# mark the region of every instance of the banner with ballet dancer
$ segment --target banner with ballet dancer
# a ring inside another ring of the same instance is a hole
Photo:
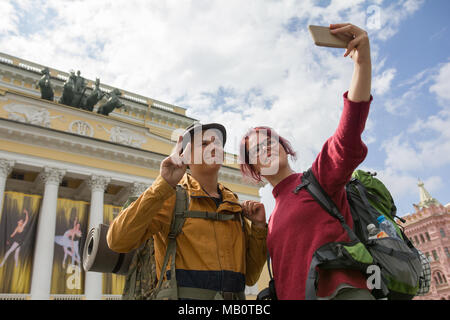
[[[58,199],[56,214],[56,222],[54,246],[54,252],[52,272],[51,294],[84,294],[84,280],[85,276],[82,264],[82,251],[87,232],[89,211],[89,202],[78,201],[67,199]]]
[[[33,257],[36,229],[42,196],[25,194],[16,192],[6,191],[4,198],[4,204],[0,216],[0,293],[13,294],[26,294],[30,292]]]
[[[103,273],[103,294],[108,295],[122,295],[125,283],[126,276],[122,275],[118,275],[109,273]],[[104,224],[109,225],[121,210],[121,206],[104,205]]]

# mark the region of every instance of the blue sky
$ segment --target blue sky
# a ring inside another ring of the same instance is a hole
[[[314,47],[307,29],[308,24],[326,25],[337,22],[351,22],[367,30],[371,40],[373,64],[373,93],[374,99],[364,135],[369,152],[362,168],[377,171],[394,195],[400,215],[413,212],[413,204],[419,201],[418,178],[423,180],[428,191],[444,205],[450,202],[450,29],[449,21],[450,2],[446,0],[332,0],[320,1],[306,0],[190,1],[178,0],[156,1],[132,0],[128,1],[2,0],[0,6],[3,18],[0,22],[0,51],[61,70],[79,70],[89,79],[101,78],[103,83],[187,108],[187,115],[205,122],[220,121],[228,128],[227,151],[237,153],[240,138],[251,126],[266,125],[273,127],[291,141],[298,154],[298,160],[291,165],[298,171],[308,169],[324,142],[336,129],[342,106],[342,94],[348,89],[353,67],[351,60],[342,57],[343,50]],[[269,215],[273,206],[270,185],[260,191]]]

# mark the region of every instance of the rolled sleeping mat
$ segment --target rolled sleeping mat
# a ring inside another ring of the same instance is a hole
[[[109,226],[101,223],[98,227],[95,227],[90,230],[86,239],[83,254],[83,267],[85,271],[89,271],[105,273],[112,273],[122,275],[126,275],[128,271],[129,266],[134,255],[135,251],[132,251],[128,253],[118,253],[111,250],[108,246],[106,238]]]

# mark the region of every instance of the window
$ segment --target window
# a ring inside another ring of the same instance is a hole
[[[427,241],[431,241],[430,236],[428,232],[426,232],[426,235]]]
[[[426,242],[425,241],[424,236],[423,238],[423,234],[420,234],[420,238],[422,243]]]
[[[446,237],[445,230],[442,228],[440,228],[440,231],[441,237]]]
[[[436,250],[433,250],[433,252],[432,250],[433,258],[436,262],[437,260],[438,262],[439,258],[437,254]]]
[[[429,252],[426,252],[425,254],[429,262],[430,261],[431,262],[432,261],[432,257],[431,257]]]
[[[433,277],[436,284],[437,285],[441,285],[447,283],[447,280],[445,276],[441,271],[437,271],[435,272]]]
[[[24,174],[15,172],[12,172],[11,177],[13,179],[20,180],[24,180]]]
[[[414,236],[415,244],[418,245],[420,244],[419,240],[417,236]]]
[[[437,273],[439,282],[439,284],[442,284],[443,281],[440,273]]]
[[[444,249],[445,251],[445,255],[446,253],[447,258],[450,258],[450,252],[448,247],[445,247]]]

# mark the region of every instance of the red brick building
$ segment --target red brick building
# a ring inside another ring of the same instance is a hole
[[[420,193],[420,200],[419,204],[413,204],[416,212],[402,217],[407,221],[403,224],[407,236],[411,239],[415,246],[425,254],[430,261],[431,271],[431,286],[430,291],[427,295],[415,297],[415,300],[450,300],[450,203],[444,206],[431,196],[424,186],[423,182],[419,181],[418,185]]]

